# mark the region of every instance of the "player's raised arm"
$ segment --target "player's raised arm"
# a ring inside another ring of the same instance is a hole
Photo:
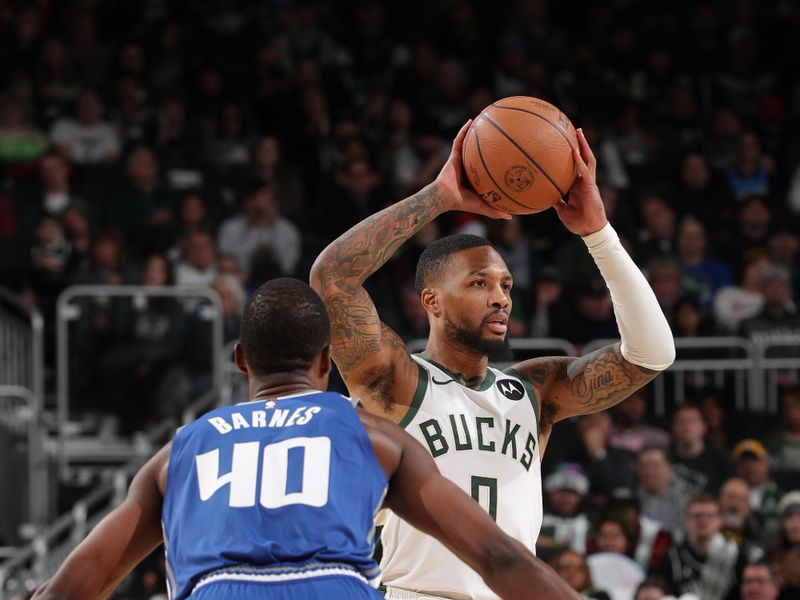
[[[461,158],[462,144],[469,127],[469,121],[455,138],[450,156],[436,180],[415,194],[369,217],[346,232],[327,247],[315,261],[310,274],[310,284],[324,300],[330,317],[332,333],[332,356],[352,394],[361,397],[370,409],[397,418],[391,403],[410,403],[418,380],[418,371],[399,336],[381,321],[374,304],[363,286],[364,281],[381,267],[399,248],[425,225],[443,213],[452,210],[475,212],[496,218],[507,217],[505,213],[489,207],[478,196],[461,186],[462,170]]]
[[[643,275],[623,247],[616,233],[607,220],[595,179],[596,161],[581,130],[577,133],[581,152],[576,149],[574,154],[579,176],[569,193],[569,203],[562,203],[556,207],[562,221],[569,230],[581,236],[586,244],[609,288],[616,318],[622,341],[579,358],[547,358],[533,359],[516,365],[515,369],[532,382],[537,390],[541,409],[540,435],[545,441],[554,422],[571,416],[600,411],[616,404],[647,383],[672,364],[675,356],[674,342],[670,328],[653,292]]]
[[[368,420],[372,442],[382,434],[399,447],[400,453],[390,483],[386,503],[396,514],[424,532],[436,538],[480,575],[492,590],[505,600],[576,600],[581,597],[548,566],[536,557],[525,546],[502,531],[482,507],[452,482],[441,475],[429,453],[407,433],[393,424],[387,422],[379,423],[374,417]],[[376,427],[382,431],[378,436],[374,435]],[[376,451],[382,455],[379,441]]]
[[[143,466],[132,482],[125,501],[104,518],[67,558],[55,575],[38,589],[32,598],[36,600],[98,600],[108,597],[130,571],[162,542],[161,515],[165,471],[171,444],[168,444]]]

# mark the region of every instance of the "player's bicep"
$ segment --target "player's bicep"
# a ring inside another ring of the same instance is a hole
[[[620,402],[656,377],[659,372],[632,364],[622,356],[619,341],[582,357],[547,357],[528,360],[514,367],[534,385],[540,405],[540,431],[548,429],[554,422],[574,416],[602,411]]]

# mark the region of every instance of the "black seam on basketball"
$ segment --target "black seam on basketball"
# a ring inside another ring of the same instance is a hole
[[[559,193],[561,197],[564,197],[566,193],[561,191],[557,184],[554,181],[526,151],[498,125],[485,113],[480,116],[486,120],[501,133],[540,171]]]
[[[508,194],[497,182],[492,175],[485,162],[482,153],[478,136],[477,129],[473,129],[472,132],[474,133],[475,139],[476,149],[481,162],[488,176],[493,183],[500,191],[503,194],[514,203],[527,210],[531,210],[532,207],[523,204],[517,201]]]
[[[538,113],[521,108],[500,105],[496,104],[491,104],[492,108],[511,110],[522,112],[535,116],[539,118],[547,123],[557,131],[564,139],[567,142],[571,149],[574,149],[573,145],[566,134],[558,127],[553,123]]]

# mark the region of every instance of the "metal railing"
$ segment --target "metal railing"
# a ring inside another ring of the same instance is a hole
[[[212,388],[217,394],[221,393],[223,381],[222,374],[222,358],[219,350],[223,345],[223,314],[221,301],[217,292],[210,288],[170,286],[126,286],[82,285],[68,288],[59,296],[56,309],[57,371],[57,407],[59,448],[58,452],[59,470],[62,477],[68,476],[70,458],[67,447],[70,399],[69,394],[69,356],[70,350],[69,323],[81,317],[81,307],[73,303],[76,299],[83,298],[89,299],[99,297],[130,298],[134,305],[144,306],[150,298],[196,299],[208,303],[199,308],[201,318],[211,323],[212,340],[211,347]]]
[[[800,371],[800,335],[795,334],[791,335],[782,335],[769,338],[756,340],[754,344],[756,360],[758,368],[759,388],[763,391],[765,404],[770,412],[775,413],[779,412],[779,374],[783,372],[789,374],[789,378],[797,382]]]
[[[6,559],[0,563],[0,600],[6,600],[17,595],[24,596],[53,575],[65,558],[107,514],[122,502],[126,495],[129,480],[161,445],[171,438],[175,424],[174,420],[166,419],[147,433],[147,445],[123,467],[107,471],[105,480],[75,503],[69,512],[62,515],[41,531],[25,546],[14,549]]]
[[[7,289],[0,287],[0,422],[10,431],[26,440],[28,472],[26,512],[15,515],[35,528],[44,525],[50,517],[50,496],[46,462],[42,450],[41,413],[44,395],[44,324],[41,312],[25,305],[20,298]],[[15,530],[14,538],[20,533]]]

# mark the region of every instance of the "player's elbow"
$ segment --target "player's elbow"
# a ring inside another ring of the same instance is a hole
[[[663,371],[669,368],[675,360],[676,356],[676,350],[674,340],[671,334],[659,336],[659,339],[655,339],[645,348],[640,349],[625,345],[623,341],[622,353],[625,358],[631,363],[649,370],[657,372]]]

